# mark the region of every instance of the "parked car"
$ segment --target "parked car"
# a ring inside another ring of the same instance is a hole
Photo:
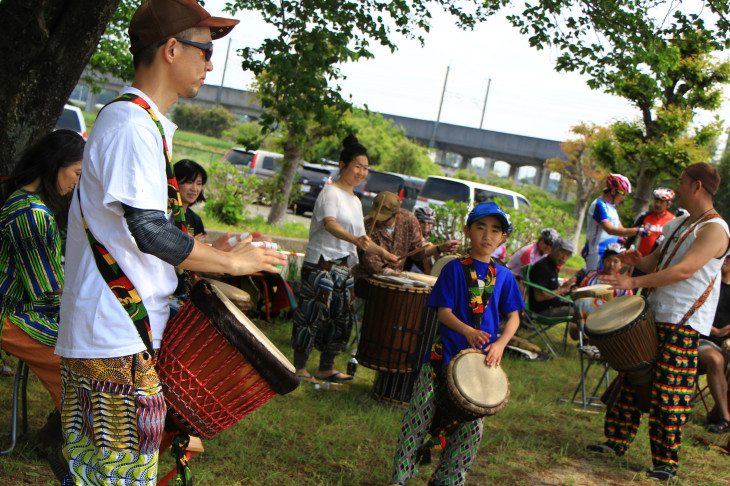
[[[317,198],[322,189],[328,184],[336,180],[339,173],[339,167],[328,165],[312,164],[302,163],[298,169],[298,181],[300,185],[301,195],[292,203],[295,213],[301,215],[308,211],[312,211]]]
[[[364,214],[368,213],[377,194],[384,191],[389,191],[398,195],[401,201],[401,208],[408,210],[413,210],[418,195],[421,188],[424,183],[424,179],[390,172],[383,172],[374,170],[370,170],[369,174],[365,181],[353,191],[360,197]]]
[[[65,105],[62,113],[56,124],[54,129],[68,129],[78,132],[86,141],[87,137],[87,131],[85,121],[83,117],[83,114],[80,108],[68,104]]]
[[[489,185],[458,179],[434,176],[428,176],[417,198],[415,208],[419,207],[440,205],[449,200],[457,202],[468,202],[470,208],[479,203],[490,201],[500,198],[504,200],[507,207],[521,209],[531,206],[526,197],[516,192]]]
[[[236,166],[240,171],[247,167],[246,173],[249,175],[255,175],[264,182],[274,176],[276,172],[281,170],[281,162],[283,155],[278,153],[256,150],[258,151],[248,151],[244,149],[233,147],[226,154],[223,160]]]

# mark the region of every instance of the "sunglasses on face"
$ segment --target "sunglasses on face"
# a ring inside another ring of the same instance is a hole
[[[618,194],[626,196],[627,194],[626,192],[619,189],[617,189],[617,192]]]
[[[205,61],[208,62],[212,58],[213,50],[213,42],[203,43],[196,42],[184,39],[178,37],[174,37],[178,42],[200,49],[204,54]],[[158,46],[162,45],[170,39],[166,39],[159,42]]]

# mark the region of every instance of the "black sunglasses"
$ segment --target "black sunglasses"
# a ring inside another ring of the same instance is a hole
[[[190,46],[195,47],[203,51],[205,60],[207,63],[212,58],[213,50],[213,42],[203,43],[196,42],[184,39],[177,37],[172,37],[177,40],[177,41]],[[170,39],[166,39],[159,42],[158,46],[162,45]]]

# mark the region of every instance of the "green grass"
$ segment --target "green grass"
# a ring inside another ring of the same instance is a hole
[[[289,395],[275,397],[268,403],[210,441],[204,441],[205,453],[191,461],[197,485],[384,485],[389,481],[393,453],[404,409],[370,398],[375,372],[360,366],[355,380],[347,392],[321,392],[304,383]],[[568,397],[578,380],[579,362],[575,346],[570,346],[565,356],[545,362],[529,362],[508,354],[502,362],[513,388],[508,406],[496,416],[486,419],[482,443],[467,484],[516,484],[595,485],[652,484],[642,479],[641,474],[651,463],[646,418],[629,453],[622,458],[597,457],[585,451],[586,445],[602,440],[603,413],[582,412],[575,406],[558,402],[559,398]],[[22,437],[16,451],[0,460],[0,484],[56,485],[44,461],[36,456],[33,446],[33,432],[39,429],[50,407],[50,401],[34,376],[30,381],[30,433]],[[719,436],[705,432],[700,416],[694,414],[685,428],[679,479],[671,484],[684,485],[730,484],[730,472],[726,456],[697,442],[698,436],[724,446],[729,435]],[[291,322],[282,318],[272,323],[256,322],[270,338],[291,360],[292,352],[288,342],[291,329]],[[8,427],[12,377],[1,377],[0,382],[0,425]],[[425,485],[436,465],[421,466],[419,477],[407,484],[416,486]],[[159,469],[165,474],[174,464],[168,454],[163,454]],[[315,352],[309,362],[308,369],[315,372],[319,355]],[[343,354],[337,360],[337,369],[344,369],[349,355]],[[554,328],[553,337],[560,339],[560,330]],[[703,410],[700,403],[694,411]]]
[[[234,144],[232,141],[220,139],[181,130],[177,130],[173,139],[173,162],[183,159],[190,159],[194,160],[207,168],[214,161],[222,160],[226,153]],[[97,115],[83,111],[83,115],[87,126],[87,132],[90,133]]]

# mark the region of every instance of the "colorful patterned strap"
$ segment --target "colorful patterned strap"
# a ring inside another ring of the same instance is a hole
[[[79,205],[82,221],[100,274],[129,316],[150,355],[154,356],[151,328],[148,315],[139,293],[109,252],[92,234],[84,217],[81,205],[80,181],[77,187]],[[131,102],[145,109],[158,128],[162,139],[166,168],[168,195],[168,211],[172,212],[176,227],[188,235],[177,182],[173,171],[170,154],[166,141],[163,128],[161,123],[146,101],[139,96],[128,93],[121,95],[110,102],[105,107],[114,102],[123,101]]]
[[[496,267],[493,259],[490,262],[485,277],[485,284],[484,289],[480,291],[478,275],[471,257],[466,257],[459,260],[462,265],[467,285],[469,296],[469,304],[475,321],[472,324],[475,329],[479,329],[481,325],[481,320],[493,292],[496,279]]]

